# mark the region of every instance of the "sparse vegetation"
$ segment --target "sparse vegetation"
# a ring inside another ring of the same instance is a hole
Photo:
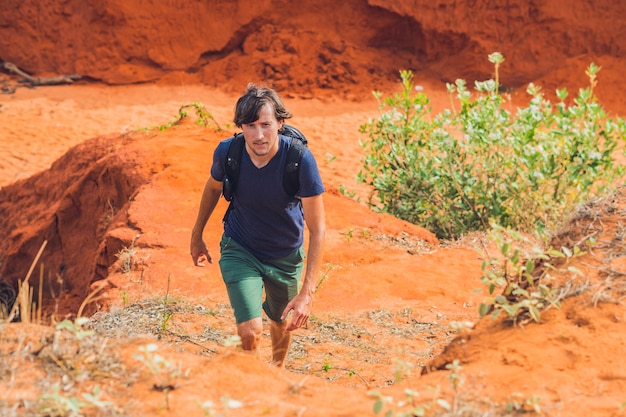
[[[326,357],[324,359],[324,363],[322,366],[322,371],[327,372],[334,368],[330,360],[330,358]]]
[[[541,406],[540,404],[541,400],[538,396],[526,397],[522,394],[518,393],[515,393],[510,396],[510,398],[505,407],[506,413],[515,413],[513,412],[522,413],[533,413],[541,414]]]
[[[344,195],[358,202],[360,202],[360,199],[354,191],[349,191],[344,185],[340,184],[339,187],[339,193],[340,191],[341,195]]]
[[[157,129],[163,131],[179,125],[185,118],[189,117],[188,109],[192,109],[196,118],[195,124],[202,126],[207,127],[213,124],[218,131],[221,131],[222,129],[212,114],[208,112],[203,104],[199,102],[194,102],[189,104],[183,105],[179,108],[178,114],[174,120],[163,125],[158,126]]]
[[[519,108],[515,114],[507,110],[505,96],[499,92],[499,68],[504,59],[498,52],[488,57],[495,66],[495,79],[475,83],[476,95],[472,93],[461,78],[447,87],[454,107],[432,116],[427,95],[414,85],[411,71],[401,71],[402,92],[386,98],[376,91],[375,96],[379,103],[380,117],[360,126],[369,139],[361,144],[367,153],[358,180],[372,186],[374,191],[369,203],[372,207],[425,227],[441,238],[453,238],[474,230],[488,231],[492,223],[529,233],[545,239],[561,227],[568,216],[580,204],[613,188],[624,177],[624,167],[616,162],[617,145],[626,137],[626,124],[622,118],[610,119],[594,95],[599,67],[593,64],[588,67],[589,86],[581,89],[570,105],[566,88],[557,91],[559,103],[551,103],[536,85],[530,84],[527,89],[530,99],[528,106]]]
[[[176,388],[175,379],[183,374],[180,367],[160,354],[158,353],[159,347],[157,344],[151,343],[138,348],[139,352],[132,356],[139,361],[151,372],[155,379],[153,387],[155,390],[167,392]]]
[[[56,325],[56,329],[59,330],[66,329],[72,333],[73,333],[77,340],[81,340],[88,336],[94,335],[96,333],[92,330],[84,328],[84,325],[89,322],[89,319],[84,317],[79,317],[73,322],[67,319]]]
[[[480,398],[473,397],[472,388],[465,386],[465,378],[462,372],[463,367],[458,359],[445,366],[448,373],[449,391],[441,386],[427,387],[423,393],[410,388],[404,389],[404,398],[399,399],[383,394],[377,390],[368,391],[369,396],[374,398],[373,410],[374,414],[379,414],[386,410],[383,417],[419,417],[423,416],[454,417],[459,416],[482,417],[510,416],[525,413],[532,413],[541,414],[540,398],[538,396],[526,397],[519,393],[512,394],[504,405],[485,402]]]
[[[369,392],[367,394],[375,399],[373,410],[374,414],[380,414],[387,406],[391,407],[384,414],[385,417],[403,417],[424,416],[427,409],[432,405],[428,404],[425,405],[417,403],[416,399],[419,393],[410,389],[405,390],[406,399],[396,401],[393,397],[384,395],[379,391],[374,390]]]
[[[330,263],[326,263],[323,268],[322,275],[321,277],[316,284],[315,290],[317,291],[328,278],[331,271],[339,267],[340,266]]]
[[[569,274],[572,280],[583,275],[581,271],[570,264],[572,260],[586,254],[578,245],[571,250],[565,246],[557,249],[551,247],[546,250],[521,233],[493,224],[490,235],[500,251],[498,255],[486,255],[481,267],[484,273],[480,280],[488,287],[490,297],[480,305],[479,310],[481,317],[491,313],[491,317],[496,318],[503,310],[514,323],[530,319],[540,322],[541,311],[551,307],[560,307],[561,300],[568,294],[557,287],[553,286],[553,274]],[[594,244],[591,237],[585,244]],[[496,290],[502,293],[494,296]]]
[[[227,417],[229,414],[229,410],[238,409],[244,407],[245,404],[242,401],[236,400],[225,396],[220,398],[219,404],[215,402],[211,401],[206,401],[201,404],[201,409],[205,417],[217,417],[222,416]],[[222,413],[218,413],[218,409],[222,409]]]
[[[55,384],[51,393],[43,394],[39,399],[38,406],[40,415],[51,417],[67,417],[87,415],[96,409],[103,413],[109,412],[110,416],[114,414],[110,411],[115,409],[114,404],[101,398],[101,391],[100,386],[96,385],[92,393],[87,392],[81,393],[81,397],[69,396],[64,395],[59,384]]]
[[[129,246],[122,248],[116,255],[120,262],[120,272],[127,274],[131,273],[134,269],[137,264],[136,256],[137,254],[136,241],[140,236],[139,234],[134,237],[132,242]]]

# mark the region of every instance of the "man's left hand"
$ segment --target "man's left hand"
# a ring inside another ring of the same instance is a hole
[[[306,295],[301,292],[288,303],[281,317],[281,320],[285,320],[290,312],[293,311],[291,320],[285,329],[287,331],[291,331],[306,326],[310,315],[311,305],[311,297]]]

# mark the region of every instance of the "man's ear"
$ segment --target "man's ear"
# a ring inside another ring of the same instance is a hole
[[[280,119],[282,120],[278,120],[278,131],[281,132],[282,132],[284,125],[284,119]]]

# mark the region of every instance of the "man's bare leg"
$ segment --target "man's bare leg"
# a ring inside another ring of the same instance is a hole
[[[238,334],[241,340],[243,350],[247,352],[252,353],[258,358],[259,356],[260,339],[262,334],[263,326],[261,318],[256,318],[240,323],[237,327]]]
[[[279,367],[283,367],[290,344],[291,338],[291,332],[286,332],[285,329],[287,325],[286,321],[279,323],[270,320],[271,324],[270,331],[272,347],[272,364],[273,364]]]

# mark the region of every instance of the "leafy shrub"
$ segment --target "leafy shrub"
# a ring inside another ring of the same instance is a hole
[[[615,162],[615,149],[625,136],[624,119],[609,119],[593,94],[599,67],[591,63],[586,73],[590,81],[588,88],[582,88],[570,104],[566,103],[567,89],[557,90],[558,103],[554,104],[543,96],[540,88],[532,84],[528,86],[529,104],[514,113],[504,108],[507,102],[499,92],[499,66],[504,60],[501,54],[493,53],[488,57],[495,66],[495,79],[475,83],[476,94],[471,93],[462,79],[447,85],[453,107],[433,116],[427,95],[412,83],[413,73],[401,70],[402,91],[385,99],[380,92],[373,92],[379,104],[380,116],[362,125],[359,130],[370,138],[360,144],[366,153],[358,180],[374,187],[369,203],[374,208],[427,228],[441,238],[454,238],[470,231],[490,229],[490,222],[545,237],[560,226],[567,215],[580,203],[605,192],[624,175],[624,167]]]
[[[490,314],[494,319],[505,311],[506,318],[516,324],[532,320],[539,322],[543,311],[551,307],[560,308],[561,300],[578,290],[572,287],[576,277],[583,277],[582,271],[571,265],[572,260],[586,254],[578,245],[571,249],[564,247],[543,249],[532,240],[518,232],[493,224],[489,236],[499,250],[499,255],[492,256],[487,253],[482,264],[483,275],[480,281],[489,288],[489,296],[479,307],[480,317]],[[568,284],[560,288],[553,287],[553,275],[570,276]],[[595,239],[590,237],[584,243],[588,246],[595,244]],[[495,296],[496,288],[501,292]]]

